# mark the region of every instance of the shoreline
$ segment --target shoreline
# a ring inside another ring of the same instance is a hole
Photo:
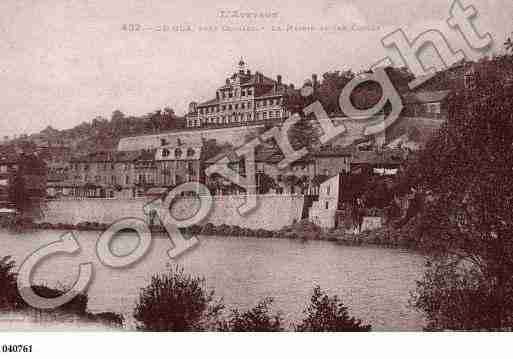
[[[344,233],[339,230],[332,230],[328,232],[320,230],[313,230],[304,225],[298,224],[285,227],[279,230],[253,229],[224,224],[216,226],[211,223],[207,223],[203,225],[195,225],[182,229],[186,234],[191,235],[237,237],[253,238],[257,239],[268,238],[286,239],[304,241],[326,241],[346,246],[354,246],[369,245],[384,248],[395,248],[413,250],[421,250],[416,242],[400,240],[397,233],[390,235],[391,228],[385,227],[376,230],[363,232],[359,234],[354,234]],[[108,229],[109,225],[103,223],[91,222],[83,222],[76,224],[66,224],[62,223],[54,224],[44,222],[42,223],[28,223],[20,227],[1,227],[14,233],[34,230],[95,231],[100,232]],[[165,227],[158,225],[154,225],[150,227],[152,233],[157,233],[161,234],[166,233]]]

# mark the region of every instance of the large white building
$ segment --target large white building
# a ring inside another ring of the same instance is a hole
[[[246,66],[245,62],[241,58],[238,71],[225,80],[225,84],[216,90],[215,98],[202,103],[192,102],[189,106],[189,112],[186,117],[187,128],[207,127],[211,128],[236,126],[267,122],[281,122],[290,115],[284,106],[284,98],[287,93],[295,91],[292,85],[283,85],[281,74],[274,80],[265,76],[259,72],[252,73]]]

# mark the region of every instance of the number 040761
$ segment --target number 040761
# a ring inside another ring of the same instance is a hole
[[[32,345],[21,345],[3,344],[5,345],[1,345],[0,348],[1,352],[5,353],[20,352],[32,352]]]

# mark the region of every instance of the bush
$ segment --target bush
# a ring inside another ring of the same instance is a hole
[[[422,280],[417,282],[417,289],[412,295],[411,304],[417,309],[425,314],[427,321],[426,330],[432,331],[449,330],[510,330],[513,326],[513,301],[506,295],[500,317],[497,316],[498,301],[494,294],[494,283],[490,281],[476,268],[469,265],[465,268],[459,267],[450,261],[441,259],[434,263],[429,262],[427,269]],[[502,288],[506,292],[510,288]]]
[[[253,237],[254,235],[254,233],[252,229],[248,228],[242,228],[241,231],[240,236],[247,237]]]
[[[117,313],[111,312],[101,312],[103,313],[91,314],[90,316],[93,321],[95,321],[114,327],[123,327],[124,323],[124,319],[123,315]]]
[[[229,225],[223,224],[219,226],[218,225],[216,232],[216,234],[221,235],[229,236],[230,234],[231,229]]]
[[[38,224],[39,229],[44,229],[48,230],[50,229],[54,229],[54,225],[51,225],[53,224],[47,222],[43,222],[43,223]]]
[[[71,314],[86,315],[87,311],[88,298],[87,294],[83,293],[78,293],[72,300],[57,308],[43,311]],[[67,291],[48,287],[43,285],[32,285],[32,290],[38,295],[45,298],[55,298],[63,295]],[[22,300],[24,299],[20,299],[21,303],[21,309],[26,309],[30,306]]]
[[[139,323],[137,329],[149,331],[197,331],[208,330],[218,325],[217,319],[223,307],[222,303],[214,301],[214,291],[208,291],[205,287],[205,279],[185,274],[183,269],[176,267],[167,273],[154,275],[149,285],[141,291],[138,302],[134,311],[134,317]]]
[[[273,298],[267,298],[260,302],[253,308],[245,312],[241,313],[237,310],[233,310],[228,321],[226,321],[221,329],[222,331],[243,332],[272,332],[283,331],[281,313],[271,314],[269,307],[273,303]]]
[[[231,236],[240,236],[242,232],[242,228],[236,225],[232,225],[231,227],[230,225],[229,234]]]
[[[204,225],[202,229],[201,234],[207,235],[211,235],[215,233],[215,227],[212,223],[208,223]]]
[[[331,297],[324,293],[319,286],[315,286],[310,305],[306,308],[304,312],[307,316],[300,324],[296,326],[296,331],[305,332],[362,332],[371,330],[371,325],[362,325],[361,320],[349,316],[348,312],[348,308],[344,306],[340,299],[336,296]]]
[[[15,263],[9,255],[0,259],[0,310],[12,310],[16,308],[19,303],[19,299],[16,280],[16,274],[12,271],[15,267]]]

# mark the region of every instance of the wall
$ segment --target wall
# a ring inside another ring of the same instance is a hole
[[[294,220],[300,221],[304,203],[304,196],[295,195],[263,195],[258,197],[258,207],[245,217],[240,216],[237,209],[244,203],[245,196],[232,196],[214,197],[214,204],[212,210],[208,216],[202,223],[210,222],[215,225],[228,224],[254,229],[261,228],[271,230],[280,229],[284,226],[292,224]],[[75,224],[86,221],[90,222],[111,223],[123,218],[134,217],[146,219],[143,213],[143,206],[152,199],[146,198],[137,198],[135,199],[99,199],[65,200],[49,201],[44,215],[40,222]],[[183,197],[174,204],[172,213],[175,218],[184,218],[189,213],[194,213],[197,206],[197,199]]]
[[[179,140],[188,144],[196,144],[201,143],[203,137],[205,140],[216,139],[218,143],[228,142],[237,147],[245,143],[246,136],[257,134],[259,129],[263,128],[263,125],[249,126],[242,126],[229,128],[215,129],[198,129],[177,131],[158,134],[123,138],[119,142],[118,147],[118,151],[135,151],[145,149],[153,149],[161,146],[161,139],[165,140],[172,145],[176,144]]]

